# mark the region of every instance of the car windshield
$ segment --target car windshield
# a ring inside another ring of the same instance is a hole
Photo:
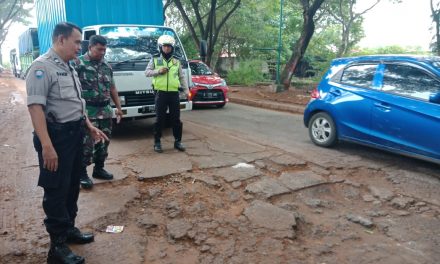
[[[198,62],[192,62],[190,63],[191,73],[193,75],[213,75],[213,73],[209,67],[206,64]]]
[[[108,26],[100,28],[100,35],[106,37],[108,43],[107,46],[107,51],[105,57],[107,61],[112,62],[147,61],[153,55],[158,53],[157,39],[163,35],[170,35],[176,39],[176,45],[174,53],[174,56],[180,59],[185,60],[184,55],[180,44],[176,36],[174,31],[168,28],[164,28],[143,26]]]

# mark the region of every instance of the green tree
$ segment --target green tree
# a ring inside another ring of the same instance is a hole
[[[200,50],[200,44],[201,40],[207,40],[207,52],[206,63],[210,66],[216,44],[221,33],[222,29],[227,21],[238,8],[241,4],[241,0],[212,0],[208,1],[194,0],[169,0],[164,4],[173,5],[178,9],[196,47]]]
[[[303,13],[303,20],[301,34],[299,38],[295,43],[292,49],[292,54],[281,74],[281,81],[285,89],[289,89],[292,77],[295,70],[297,66],[303,57],[306,51],[312,37],[315,31],[315,19],[314,17],[321,6],[325,0],[300,0],[301,5]]]
[[[30,11],[32,7],[33,0],[0,0],[0,7],[1,5],[0,12],[0,51],[2,46],[9,32],[9,29],[12,24],[16,22],[27,24],[30,23],[26,20],[30,15]],[[0,65],[2,62],[2,53],[0,52]]]
[[[324,8],[328,13],[333,21],[340,25],[340,38],[337,44],[338,49],[336,55],[338,57],[346,56],[355,45],[360,41],[363,36],[362,24],[364,15],[378,5],[383,0],[371,0],[368,2],[364,0],[364,4],[367,3],[363,9],[356,8],[359,1],[357,0],[329,0],[324,4]],[[402,2],[399,0],[388,0],[395,3]]]
[[[435,0],[430,0],[431,16],[434,24],[435,30],[435,34],[433,38],[432,49],[435,54],[439,56],[440,56],[440,2]]]

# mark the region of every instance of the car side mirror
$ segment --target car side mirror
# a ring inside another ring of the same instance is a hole
[[[430,95],[429,100],[429,102],[436,103],[436,104],[440,104],[440,92],[435,94]]]

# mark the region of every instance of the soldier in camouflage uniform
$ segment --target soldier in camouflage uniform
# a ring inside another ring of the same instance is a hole
[[[89,45],[87,54],[80,56],[76,62],[76,68],[82,87],[82,95],[86,102],[88,116],[93,125],[100,129],[110,138],[112,130],[112,108],[110,104],[110,97],[116,106],[116,114],[119,120],[123,115],[118,95],[113,78],[113,72],[111,67],[104,59],[107,42],[105,38],[101,36],[92,36],[89,41]],[[113,175],[104,169],[104,162],[108,155],[108,149],[109,141],[95,143],[89,135],[84,138],[84,159],[81,180],[80,182],[82,187],[88,189],[93,187],[93,181],[88,177],[86,167],[93,162],[95,165],[92,176],[98,179],[110,180],[113,179]]]

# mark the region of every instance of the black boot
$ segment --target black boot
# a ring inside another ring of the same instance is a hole
[[[48,253],[47,262],[49,264],[80,264],[85,263],[85,262],[84,258],[73,253],[70,249],[66,244],[65,242],[67,237],[63,236],[55,236],[51,235],[51,244],[50,249]]]
[[[156,141],[154,144],[154,151],[158,153],[162,153],[163,151],[161,146],[161,142],[160,141]]]
[[[183,152],[184,151],[186,150],[184,146],[181,142],[180,140],[176,140],[174,143],[174,148],[178,150]]]
[[[67,232],[67,237],[66,242],[69,243],[80,244],[84,244],[89,243],[94,241],[94,235],[91,233],[81,233],[81,232],[78,228],[74,227]]]
[[[95,165],[92,176],[94,178],[105,180],[112,180],[114,175],[108,172],[104,169],[104,162],[102,161],[97,161],[99,162],[95,162]]]
[[[86,167],[84,166],[81,171],[80,182],[81,187],[85,189],[91,189],[93,187],[93,183],[89,176],[88,176]]]

